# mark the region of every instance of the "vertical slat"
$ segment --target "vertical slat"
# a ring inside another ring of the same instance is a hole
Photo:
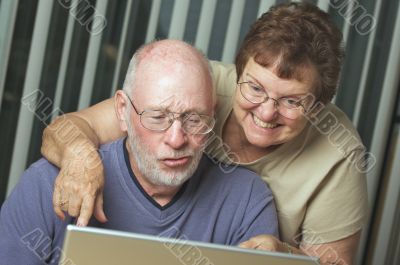
[[[352,121],[356,128],[357,128],[360,121],[361,111],[366,88],[369,69],[371,62],[373,47],[376,34],[376,30],[373,30],[370,34],[368,38],[368,45],[366,51],[365,57],[365,61],[363,65],[363,69],[361,74],[361,78],[356,102],[352,119]],[[362,258],[364,255],[364,250],[367,244],[368,232],[369,231],[368,227],[371,222],[371,216],[368,216],[367,227],[363,230],[360,241],[356,260],[356,264],[362,264]],[[381,9],[382,4],[382,0],[377,0],[375,5],[374,12],[374,17],[378,22],[379,16]],[[369,208],[372,209],[372,203],[371,198],[373,195],[369,189],[368,195],[369,201]],[[368,183],[368,187],[370,187],[370,183]]]
[[[55,94],[53,106],[53,109],[59,108],[61,104],[62,97],[65,81],[67,70],[69,58],[71,50],[71,45],[73,37],[75,18],[71,15],[69,15],[66,30],[63,47],[62,54],[58,76]],[[71,0],[71,6],[77,6],[78,0]],[[53,112],[53,119],[58,115],[57,112]]]
[[[318,0],[317,5],[320,9],[326,12],[328,12],[330,4],[329,5],[329,0]]]
[[[275,0],[260,0],[260,2],[258,12],[258,16],[256,17],[259,17],[268,10],[271,6],[275,4]]]
[[[344,22],[342,30],[343,35],[344,43],[347,44],[348,37],[350,32],[350,27],[351,27],[350,23],[346,20],[346,17],[344,17]],[[346,14],[352,10],[354,6],[354,2],[350,0],[346,6],[346,10],[342,10],[342,13]]]
[[[171,39],[183,39],[184,32],[190,3],[190,0],[175,0],[174,7],[172,15],[172,19],[171,23],[168,37]]]
[[[96,72],[99,52],[101,45],[102,35],[103,31],[96,34],[90,34],[90,37],[85,66],[82,84],[80,92],[79,102],[78,109],[82,109],[89,106],[94,84],[94,80]],[[102,1],[97,1],[96,6],[96,14],[101,15],[106,14],[108,0],[100,0]],[[95,14],[92,15],[96,18]],[[96,25],[93,22],[92,25]]]
[[[400,163],[396,163],[395,161],[400,161],[400,134],[398,134],[394,145],[396,148],[394,157],[393,162],[393,166],[390,171],[391,173],[388,180],[387,187],[385,194],[381,194],[384,196],[384,200],[382,214],[382,218],[378,230],[375,246],[372,264],[388,264],[384,262],[387,258],[387,251],[389,247],[391,236],[394,226],[398,227],[398,224],[394,224],[394,222],[396,211],[400,211],[397,207],[398,196],[400,193],[400,180],[399,176],[400,168]]]
[[[240,31],[240,27],[242,19],[244,9],[245,1],[239,0],[233,0],[232,8],[229,19],[227,32],[222,56],[222,61],[227,63],[231,63],[234,61],[234,57],[236,52],[237,43],[239,38]]]
[[[344,16],[344,21],[343,26],[341,30],[343,35],[343,41],[346,47],[347,44],[347,40],[350,32],[350,23],[346,21],[346,19]],[[352,1],[348,1],[350,2],[346,5],[346,9],[344,11],[342,6],[342,8],[340,8],[341,12],[345,14],[349,12],[353,7],[353,3]],[[330,101],[334,104],[336,103],[337,95],[335,95],[333,99]],[[339,13],[339,9],[335,11]],[[340,15],[342,16],[341,13]]]
[[[195,46],[201,50],[202,50],[204,54],[207,54],[211,35],[212,29],[213,20],[216,8],[217,1],[213,0],[203,0],[203,4],[201,10],[198,28],[196,37]]]
[[[33,33],[26,75],[23,92],[23,96],[33,95],[38,94],[40,81],[46,46],[47,38],[49,30],[53,4],[54,1],[40,0],[38,6]],[[29,102],[30,109],[22,103],[21,103],[16,135],[15,140],[8,184],[7,191],[8,195],[25,169],[30,141],[31,132],[33,123],[36,99],[33,96]]]
[[[400,5],[397,10],[396,23],[393,32],[394,36],[393,36],[383,85],[382,95],[380,99],[378,113],[375,125],[373,138],[371,145],[371,152],[376,156],[377,162],[372,171],[367,174],[368,186],[368,190],[371,202],[375,201],[376,194],[382,166],[387,141],[391,124],[391,115],[387,115],[393,112],[400,79],[399,73],[400,69]],[[387,229],[391,229],[388,227],[384,227],[381,223],[378,235],[376,247],[374,252],[374,256],[372,264],[382,264],[386,253],[389,237],[385,237],[388,233]],[[395,178],[399,179],[398,175],[400,171],[393,171],[395,174]],[[398,169],[398,161],[394,164]]]
[[[371,62],[372,54],[373,47],[376,34],[376,30],[374,30],[369,34],[368,39],[368,47],[367,45],[365,60],[363,65],[363,69],[360,82],[357,99],[355,106],[354,113],[352,119],[353,123],[356,127],[358,126],[361,114],[361,110],[364,97],[366,84],[368,76],[369,68]],[[382,4],[382,0],[377,0],[375,6],[374,17],[377,21],[379,20],[379,16],[381,9]]]
[[[161,0],[153,0],[152,6],[151,10],[149,23],[146,35],[146,43],[153,41],[155,37],[158,23],[160,10],[161,6]]]
[[[111,97],[114,95],[117,88],[120,70],[121,70],[121,66],[123,58],[123,56],[126,44],[126,40],[127,34],[132,34],[132,32],[128,32],[129,24],[130,18],[131,20],[132,10],[132,2],[134,1],[129,0],[128,2],[127,0],[127,5],[125,10],[123,26],[121,34],[121,38],[120,43],[118,48],[118,52],[116,65],[113,77],[113,81],[110,96]]]
[[[15,23],[18,6],[19,0],[2,0],[0,4],[0,109],[1,109],[3,93],[4,93],[4,87],[8,65],[12,39]]]

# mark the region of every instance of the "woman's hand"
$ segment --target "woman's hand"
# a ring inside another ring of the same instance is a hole
[[[253,237],[247,241],[243,242],[239,245],[239,247],[246,248],[271,251],[277,252],[292,253],[293,248],[289,245],[281,241],[277,238],[271,235],[260,235]]]
[[[241,243],[239,247],[255,249],[288,253],[318,257],[321,265],[335,264],[338,265],[352,265],[354,257],[357,252],[357,248],[361,233],[361,231],[359,231],[350,236],[340,240],[328,243],[311,245],[303,242],[300,243],[300,248],[294,247],[286,243],[281,241],[275,237],[270,235],[259,235],[252,238],[247,241]]]
[[[114,109],[114,100],[111,98],[97,104],[81,111],[67,114],[61,116],[52,122],[44,131],[41,151],[44,157],[52,163],[60,168],[59,174],[55,182],[55,188],[53,196],[53,203],[56,214],[62,219],[66,218],[64,212],[72,216],[78,217],[77,225],[86,226],[93,212],[96,219],[101,222],[105,222],[106,218],[102,208],[103,202],[103,190],[104,182],[103,167],[101,159],[97,151],[98,146],[125,136],[125,133],[120,130],[119,123],[116,117]]]
[[[93,213],[97,220],[101,222],[107,221],[106,217],[103,211],[103,190],[104,182],[103,167],[101,159],[96,149],[92,145],[86,144],[76,146],[79,148],[69,147],[64,153],[60,171],[55,182],[53,197],[53,206],[57,216],[62,219],[66,218],[64,212],[66,212],[71,216],[78,217],[77,226],[86,226]]]
[[[44,157],[52,163],[60,168],[60,172],[55,181],[53,197],[53,205],[57,216],[64,220],[66,211],[70,216],[78,217],[77,225],[86,226],[94,210],[95,217],[101,222],[107,221],[102,208],[103,201],[102,192],[104,183],[103,168],[102,162],[97,150],[99,143],[99,139],[88,122],[77,114],[71,113],[62,116],[53,121],[44,131],[41,151]]]

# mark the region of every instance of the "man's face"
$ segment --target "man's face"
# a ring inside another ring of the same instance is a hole
[[[140,174],[146,180],[154,185],[171,186],[179,186],[192,176],[197,167],[203,151],[204,135],[192,135],[185,133],[180,120],[175,120],[171,126],[165,131],[152,131],[143,127],[140,121],[140,116],[131,108],[128,125],[128,136],[132,167],[137,169],[136,175]],[[182,64],[171,67],[150,67],[151,71],[145,67],[138,69],[135,89],[132,96],[132,100],[139,114],[145,110],[162,110],[177,113],[194,112],[213,116],[213,103],[210,83],[196,67],[188,67]]]
[[[144,142],[140,140],[140,137],[137,137],[135,132],[132,126],[128,125],[129,144],[131,153],[135,160],[138,168],[142,175],[151,183],[155,185],[166,186],[179,186],[184,183],[187,179],[191,177],[197,168],[200,159],[203,151],[196,147],[192,148],[187,145],[181,149],[159,148],[156,153],[152,152],[153,149]]]

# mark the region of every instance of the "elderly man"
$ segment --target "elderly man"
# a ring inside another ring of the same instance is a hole
[[[135,53],[128,70],[123,90],[116,93],[116,111],[121,129],[127,132],[128,137],[102,146],[99,151],[103,159],[105,176],[104,207],[108,220],[105,224],[92,219],[88,225],[132,232],[173,237],[184,236],[192,240],[235,245],[259,234],[271,234],[278,236],[277,217],[271,192],[260,178],[247,169],[224,170],[202,153],[208,134],[214,125],[213,110],[216,101],[207,60],[193,47],[180,41],[164,40],[148,44]],[[2,207],[0,215],[0,260],[5,264],[28,264],[57,263],[59,254],[55,250],[62,246],[65,226],[76,221],[68,216],[62,221],[54,214],[52,204],[52,193],[54,182],[59,170],[46,160],[41,159],[26,170],[17,186]],[[64,210],[69,209],[62,198],[56,198]],[[69,201],[73,200],[73,194],[70,194]],[[169,230],[177,233],[168,234]]]

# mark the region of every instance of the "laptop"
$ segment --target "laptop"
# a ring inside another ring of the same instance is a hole
[[[108,265],[112,264],[125,265],[137,264],[142,265],[225,265],[244,265],[248,264],[255,265],[314,265],[319,264],[317,258],[298,255],[294,255],[235,247],[180,239],[165,238],[157,236],[145,235],[105,229],[86,227],[78,227],[70,224],[66,229],[62,255],[59,264],[62,265],[88,265],[92,264],[101,265]]]

